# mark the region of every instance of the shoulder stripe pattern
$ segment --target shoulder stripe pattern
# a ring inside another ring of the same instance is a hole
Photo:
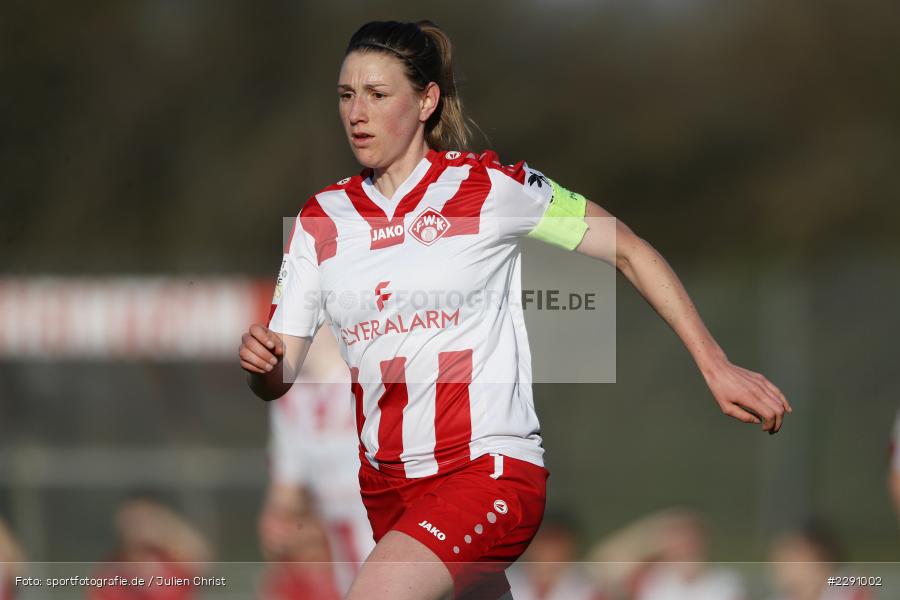
[[[301,225],[304,231],[311,235],[315,241],[315,246],[317,261],[319,265],[336,254],[337,240],[337,229],[333,220],[322,208],[317,199],[313,196],[302,209],[300,216]]]
[[[492,151],[486,151],[480,157],[483,164],[490,168],[500,171],[520,184],[524,186],[526,173],[525,170],[525,161],[521,161],[513,165],[504,165],[500,163],[498,155]]]
[[[440,213],[450,222],[450,226],[444,237],[479,234],[480,218],[483,205],[491,189],[491,183],[485,166],[480,163],[476,163],[471,166],[468,177],[460,185],[459,189],[453,197],[445,203]]]

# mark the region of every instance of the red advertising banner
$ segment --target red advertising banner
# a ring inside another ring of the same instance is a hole
[[[118,278],[42,278],[0,278],[0,359],[81,359],[90,360],[149,359],[168,360],[185,358],[209,360],[235,359],[241,336],[251,322],[266,320],[274,282],[245,278],[124,277]]]

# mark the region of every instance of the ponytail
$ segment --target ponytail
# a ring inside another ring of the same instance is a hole
[[[449,37],[436,25],[430,21],[420,21],[418,25],[420,29],[429,39],[439,55],[440,65],[439,79],[435,80],[441,90],[441,100],[437,108],[426,123],[426,141],[429,147],[438,150],[446,150],[450,149],[467,150],[471,134],[464,114],[461,100],[458,94],[452,62],[452,47]]]

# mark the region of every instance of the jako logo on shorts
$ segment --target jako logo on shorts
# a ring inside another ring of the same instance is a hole
[[[442,541],[446,540],[446,535],[441,531],[429,522],[427,520],[423,520],[423,521],[419,523],[419,526],[425,529],[434,535],[438,539]]]
[[[493,507],[495,511],[500,514],[506,514],[508,511],[508,507],[506,503],[500,499],[494,501]]]

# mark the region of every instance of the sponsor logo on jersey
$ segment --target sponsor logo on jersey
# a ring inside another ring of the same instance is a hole
[[[429,207],[420,213],[411,224],[410,229],[411,235],[418,241],[427,246],[429,246],[446,234],[450,227],[450,222],[438,211]]]
[[[404,228],[402,224],[395,224],[371,229],[371,242],[380,242],[386,240],[391,240],[395,238],[403,238],[404,234]]]
[[[375,290],[376,301],[376,305],[379,311],[382,311],[384,307],[384,302],[390,298],[392,294],[388,292],[387,293],[383,291],[390,283],[390,281],[382,281],[376,285]]]
[[[461,153],[457,151],[450,151],[445,154],[445,158],[448,160],[454,160],[460,157]]]
[[[430,532],[434,536],[441,541],[443,541],[446,539],[446,535],[435,526],[426,520],[419,523],[419,526]]]
[[[507,506],[506,502],[501,499],[496,499],[493,504],[494,509],[497,513],[502,514],[507,514],[508,510],[508,506]]]
[[[336,183],[338,184],[336,185],[344,185],[349,182],[351,178],[349,177],[342,179]]]
[[[449,326],[459,325],[460,310],[456,309],[453,313],[448,313],[443,310],[428,310],[416,312],[411,316],[404,316],[399,314],[393,317],[388,317],[383,320],[377,319],[362,321],[350,327],[345,327],[340,329],[341,336],[346,345],[350,346],[358,342],[372,340],[383,335],[400,334],[406,334],[419,329],[443,329]]]

